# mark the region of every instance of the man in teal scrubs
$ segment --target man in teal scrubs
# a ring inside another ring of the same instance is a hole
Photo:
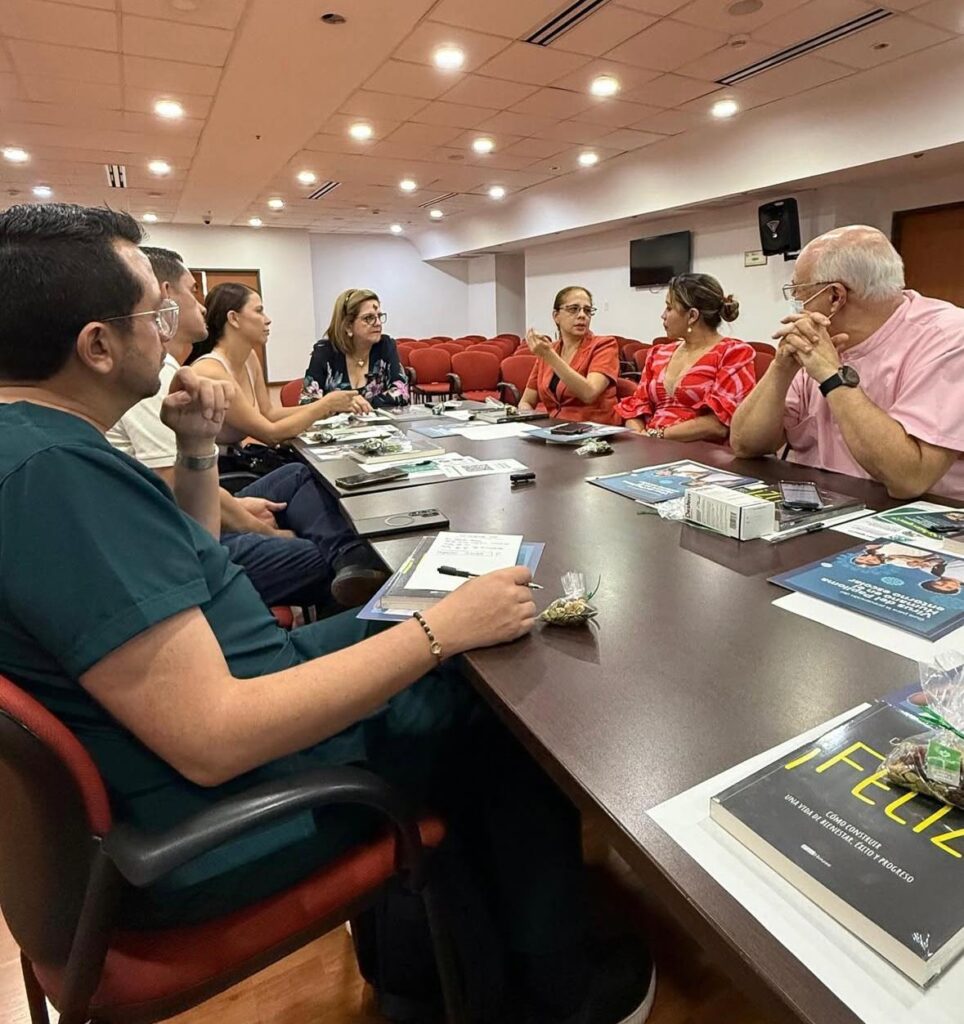
[[[157,476],[108,444],[103,434],[135,403],[157,391],[166,338],[177,322],[142,251],[140,227],[128,214],[50,204],[12,207],[0,217],[0,669],[59,716],[85,744],[105,779],[117,818],[158,830],[256,781],[320,764],[360,764],[373,768],[423,800],[456,778],[474,818],[488,820],[498,922],[540,1005],[562,991],[585,1005],[589,971],[584,951],[584,914],[579,901],[578,820],[572,809],[478,706],[461,677],[441,663],[450,655],[523,636],[535,622],[527,569],[517,567],[469,581],[426,613],[427,630],[414,619],[369,635],[355,619],[341,616],[288,633],[278,628],[249,581],[214,538],[219,515],[216,438],[234,386],[178,370],[162,408],[162,419],[178,438],[173,493]],[[358,816],[325,814],[289,821],[200,858],[128,911],[147,923],[194,920],[253,901],[305,875],[366,830]],[[479,735],[486,736],[486,762],[470,754]],[[451,817],[467,816],[454,801]]]

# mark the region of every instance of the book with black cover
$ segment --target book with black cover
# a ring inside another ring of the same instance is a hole
[[[711,798],[710,817],[796,888],[922,987],[951,963],[964,947],[964,902],[960,897],[964,874],[964,811],[881,781],[879,767],[895,742],[926,730],[913,714],[885,702],[876,702],[847,722]]]
[[[824,488],[817,488],[821,501],[821,508],[812,510],[800,510],[796,511],[783,507],[781,492],[763,481],[758,483],[741,486],[736,489],[771,502],[775,504],[777,529],[782,531],[832,519],[846,512],[855,512],[865,508],[865,502],[858,498]]]

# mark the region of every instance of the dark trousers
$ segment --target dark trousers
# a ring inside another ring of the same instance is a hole
[[[287,503],[287,507],[276,515],[278,526],[298,534],[296,538],[275,537],[252,533],[229,533],[221,535],[221,543],[229,550],[232,561],[243,567],[266,604],[322,604],[327,600],[336,559],[361,543],[338,508],[337,500],[318,483],[307,467],[293,463],[273,471],[241,490],[237,497],[256,497]]]

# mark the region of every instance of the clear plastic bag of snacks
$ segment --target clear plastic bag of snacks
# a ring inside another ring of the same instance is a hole
[[[938,654],[933,663],[919,665],[921,686],[927,702],[917,715],[931,729],[896,743],[884,763],[885,780],[932,797],[956,807],[964,808],[964,654],[956,651]]]
[[[568,571],[561,578],[564,596],[556,599],[540,614],[539,619],[551,625],[570,626],[582,625],[594,619],[598,613],[597,609],[589,602],[598,590],[600,578],[592,591],[588,592],[584,574],[578,572]]]

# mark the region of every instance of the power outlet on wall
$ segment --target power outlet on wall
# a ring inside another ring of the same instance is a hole
[[[754,251],[744,251],[744,266],[748,267],[767,266],[767,256],[760,250]]]

